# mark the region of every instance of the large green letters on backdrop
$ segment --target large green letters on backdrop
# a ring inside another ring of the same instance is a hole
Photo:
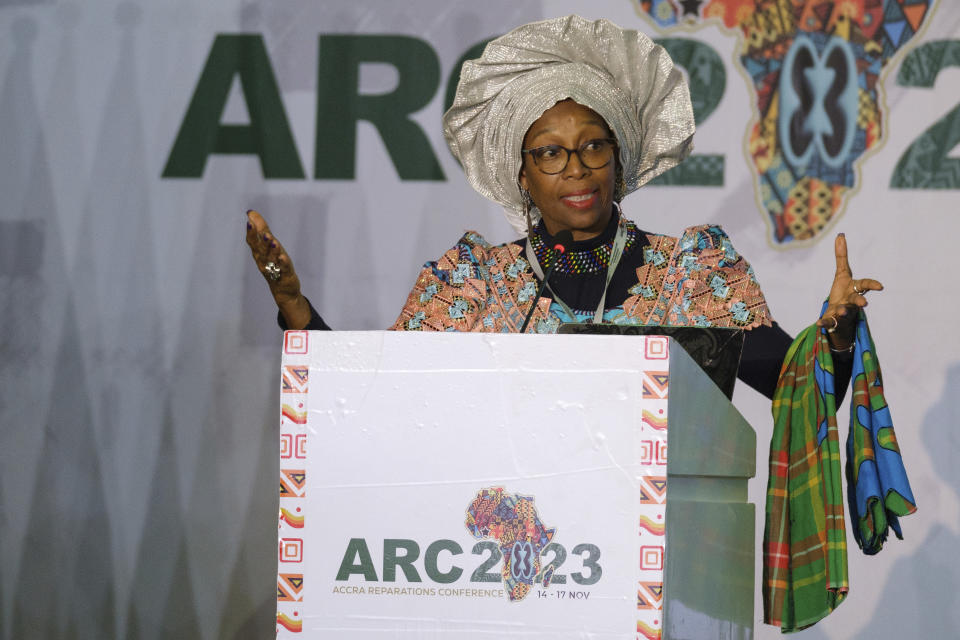
[[[415,37],[398,35],[331,34],[319,36],[314,177],[320,179],[354,180],[356,173],[357,121],[364,120],[374,125],[401,180],[446,180],[427,134],[410,116],[430,104],[440,85],[440,60],[430,44]],[[201,178],[210,154],[257,155],[265,179],[306,179],[262,35],[254,34],[219,34],[215,38],[161,176],[168,178]],[[956,107],[921,135],[904,153],[891,178],[891,188],[960,188],[960,160],[947,155],[960,140],[960,107]],[[658,41],[687,72],[697,125],[703,124],[720,102],[727,84],[723,60],[709,44],[689,38],[663,38]],[[925,44],[907,55],[896,82],[903,86],[932,87],[940,69],[960,64],[960,41],[938,41]],[[725,159],[723,154],[695,154],[676,168],[653,181],[652,185],[723,186]],[[397,87],[385,94],[361,94],[359,88],[360,65],[379,62],[393,66],[398,72]],[[221,122],[234,78],[238,77],[249,116],[249,124],[225,124]],[[456,63],[448,76],[443,107],[450,106],[463,61],[479,56],[488,39],[471,46]]]
[[[305,177],[265,46],[261,35],[220,35],[216,37],[162,174],[163,177],[201,178],[210,154],[238,154],[259,156],[263,177],[278,179],[301,179]],[[247,125],[220,124],[235,75],[239,78],[250,121]]]
[[[433,48],[420,38],[398,35],[335,34],[319,36],[318,79],[314,173],[316,179],[354,180],[356,172],[357,121],[364,120],[374,125],[401,180],[446,180],[426,133],[409,115],[429,105],[440,85],[440,62]],[[254,34],[221,34],[216,37],[162,174],[166,178],[201,178],[210,154],[237,154],[258,156],[265,179],[306,179],[262,36]],[[720,102],[725,86],[725,69],[719,56],[711,46],[693,39],[669,38],[660,41],[679,65],[688,71],[696,121],[703,122]],[[716,186],[723,185],[724,155],[694,155],[681,165],[652,184]],[[391,92],[380,94],[360,94],[359,87],[360,66],[365,63],[382,63],[394,66],[400,80]],[[249,124],[225,124],[221,122],[234,78],[239,79],[250,120]],[[447,80],[444,109],[451,105],[463,61],[479,56],[488,39],[471,46],[454,65]]]

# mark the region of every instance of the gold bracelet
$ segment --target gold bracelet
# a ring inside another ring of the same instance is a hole
[[[829,346],[830,351],[834,353],[852,353],[855,347],[855,342],[851,342],[847,347],[835,348],[831,343]]]

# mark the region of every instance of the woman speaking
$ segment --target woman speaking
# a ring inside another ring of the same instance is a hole
[[[853,377],[852,423],[847,455],[852,530],[866,554],[880,550],[890,526],[900,536],[897,517],[916,510],[883,397],[880,373],[863,311],[866,293],[883,289],[875,279],[853,279],[842,234],[835,241],[836,272],[818,320],[793,340],[774,323],[754,271],[717,225],[686,228],[678,238],[643,230],[621,212],[622,198],[681,162],[691,151],[694,120],[687,84],[664,50],[641,33],[573,16],[524,25],[488,44],[481,58],[464,63],[453,106],[443,116],[444,136],[473,188],[502,207],[521,239],[495,247],[470,231],[442,256],[422,268],[392,330],[556,333],[563,322],[742,328],[747,330],[738,377],[773,400],[774,419],[764,547],[765,620],[788,631],[813,624],[838,605],[847,590],[845,536],[835,411]],[[328,329],[303,294],[291,260],[258,213],[248,212],[247,241],[279,308],[283,328]]]
[[[717,225],[687,228],[679,238],[644,231],[621,213],[622,198],[682,161],[691,152],[694,120],[686,81],[662,48],[638,31],[622,29],[608,21],[568,17],[524,25],[490,43],[481,58],[464,63],[454,103],[443,119],[445,138],[472,186],[481,194],[503,206],[509,222],[523,237],[506,245],[492,246],[476,233],[467,233],[441,258],[424,266],[392,330],[518,332],[532,310],[526,332],[555,333],[564,322],[748,328],[739,377],[771,399],[791,338],[773,322],[755,274]],[[248,212],[247,241],[279,308],[282,328],[328,329],[303,294],[292,261],[259,213]],[[875,279],[852,279],[843,235],[836,239],[837,267],[827,306],[816,324],[825,329],[845,389],[853,343],[857,307],[866,306],[865,292],[883,289]],[[573,237],[562,254],[555,250],[558,235],[567,230]],[[553,273],[538,298],[539,282],[550,265]]]

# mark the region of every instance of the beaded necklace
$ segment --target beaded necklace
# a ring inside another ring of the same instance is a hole
[[[555,272],[570,275],[578,275],[603,272],[608,268],[614,242],[612,237],[610,240],[590,249],[574,250],[568,250],[560,256]],[[549,264],[554,260],[553,251],[544,241],[544,231],[542,220],[536,226],[531,238],[531,245],[538,260],[542,264]],[[621,217],[619,224],[625,224],[627,229],[627,236],[624,254],[629,254],[637,242],[638,230],[634,223]]]
[[[604,286],[592,323],[600,325],[603,321],[607,291],[617,266],[624,254],[627,244],[628,226],[620,214],[615,234],[610,248]],[[544,279],[545,273],[535,252],[533,238],[540,234],[534,233],[529,212],[527,216],[528,226],[528,241],[524,249],[525,255],[530,266],[537,278],[544,282],[543,286],[549,290],[554,302],[559,304],[570,318],[577,318],[571,308],[567,305]]]

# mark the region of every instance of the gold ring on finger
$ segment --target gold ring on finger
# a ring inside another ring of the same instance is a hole
[[[275,262],[271,261],[264,265],[264,269],[265,275],[268,279],[275,282],[279,280],[281,276],[281,271],[278,265],[277,266]]]
[[[831,316],[831,318],[829,318],[833,320],[833,326],[827,329],[828,334],[829,333],[834,333],[838,327],[839,323],[836,316]]]
[[[868,292],[867,291],[866,289],[861,289],[854,284],[853,287],[855,293],[861,296],[866,296],[864,295]]]

